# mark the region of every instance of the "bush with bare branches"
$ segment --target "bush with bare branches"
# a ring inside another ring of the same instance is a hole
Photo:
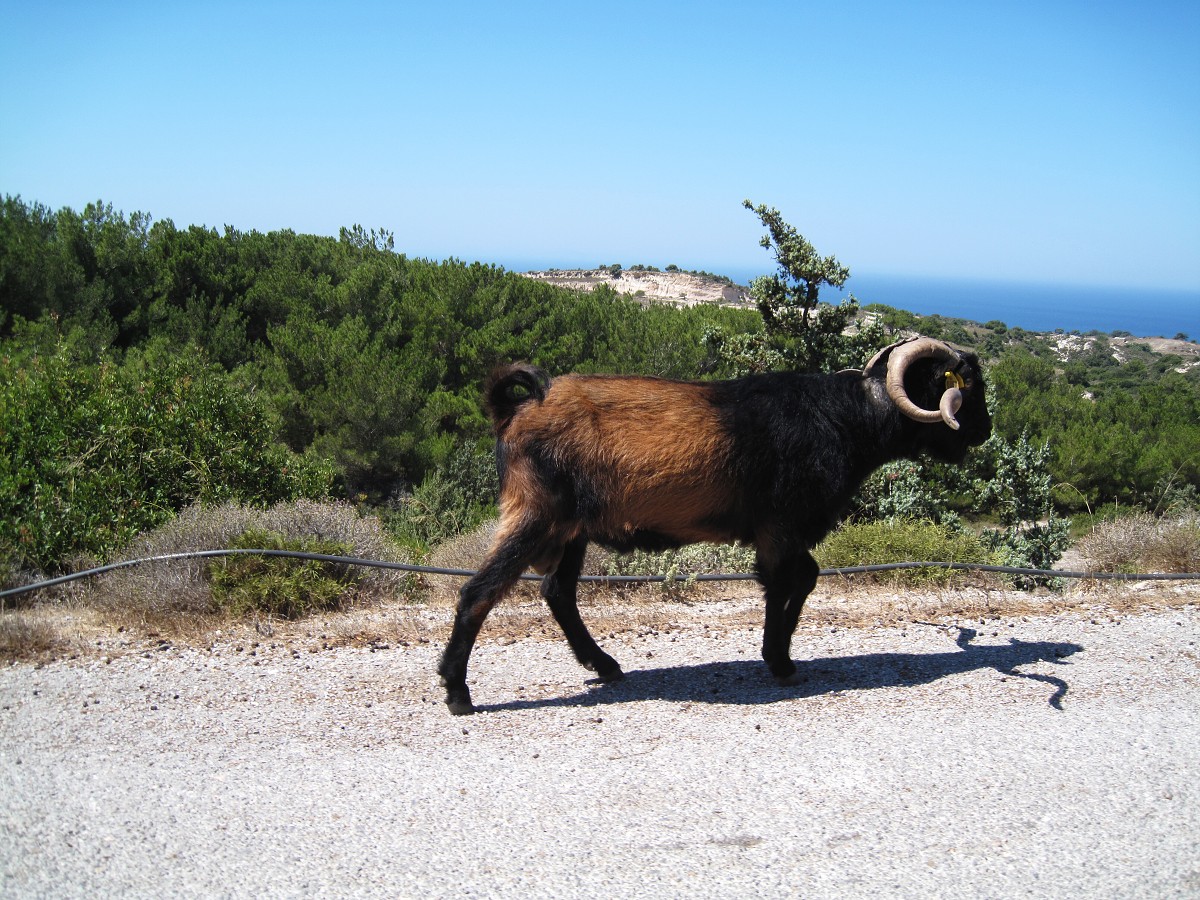
[[[257,531],[277,535],[282,542],[320,541],[346,548],[353,557],[392,562],[409,561],[387,536],[377,517],[360,515],[352,505],[342,502],[299,500],[261,510],[237,505],[189,507],[169,523],[136,539],[121,555],[124,559],[151,557],[233,547],[245,533]],[[215,611],[209,567],[205,559],[183,559],[148,563],[106,574],[92,586],[92,600],[104,606],[144,610],[149,613],[205,613]],[[408,572],[366,567],[356,579],[355,599],[361,601],[395,593],[410,592],[415,585]]]
[[[1078,549],[1093,570],[1104,572],[1143,572],[1188,573],[1200,572],[1200,515],[1190,513],[1180,517],[1158,518],[1148,514],[1136,514],[1100,523],[1078,543]]]

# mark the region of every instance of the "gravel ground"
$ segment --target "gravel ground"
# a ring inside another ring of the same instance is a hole
[[[615,635],[602,642],[627,669],[624,683],[590,686],[561,640],[484,641],[473,656],[471,681],[478,715],[449,717],[434,676],[435,643],[334,649],[246,643],[192,649],[163,642],[121,654],[0,668],[0,894],[16,897],[112,896],[663,897],[797,896],[1200,897],[1200,609],[1196,605],[1130,614],[1099,610],[939,624],[838,628],[802,623],[792,647],[808,680],[791,690],[771,685],[757,656],[759,630],[681,610],[685,625]]]

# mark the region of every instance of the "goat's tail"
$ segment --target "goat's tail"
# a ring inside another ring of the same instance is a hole
[[[542,369],[527,363],[518,363],[497,368],[491,374],[484,385],[484,398],[485,408],[492,421],[496,435],[502,433],[517,410],[524,404],[532,400],[540,402],[545,398],[551,379]]]

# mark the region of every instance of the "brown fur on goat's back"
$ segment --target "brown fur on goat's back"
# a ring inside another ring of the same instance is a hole
[[[510,463],[501,494],[502,532],[530,516],[564,526],[553,508],[562,498],[550,496],[534,468],[537,448],[552,448],[552,462],[560,472],[575,481],[575,489],[602,500],[588,521],[571,521],[569,533],[556,536],[557,540],[569,540],[583,532],[603,543],[623,544],[639,533],[652,533],[674,543],[734,539],[721,524],[733,503],[729,435],[707,385],[639,376],[591,376],[569,375],[554,379],[540,402],[525,402],[513,411],[501,436]]]

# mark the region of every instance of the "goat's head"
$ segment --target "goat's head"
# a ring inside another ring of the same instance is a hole
[[[927,337],[919,337],[898,342],[878,352],[866,366],[864,372],[865,376],[882,380],[888,397],[906,418],[930,426],[920,430],[920,442],[924,450],[936,457],[950,461],[961,461],[969,448],[983,443],[991,433],[991,419],[986,405],[985,386],[979,361],[975,354]]]

